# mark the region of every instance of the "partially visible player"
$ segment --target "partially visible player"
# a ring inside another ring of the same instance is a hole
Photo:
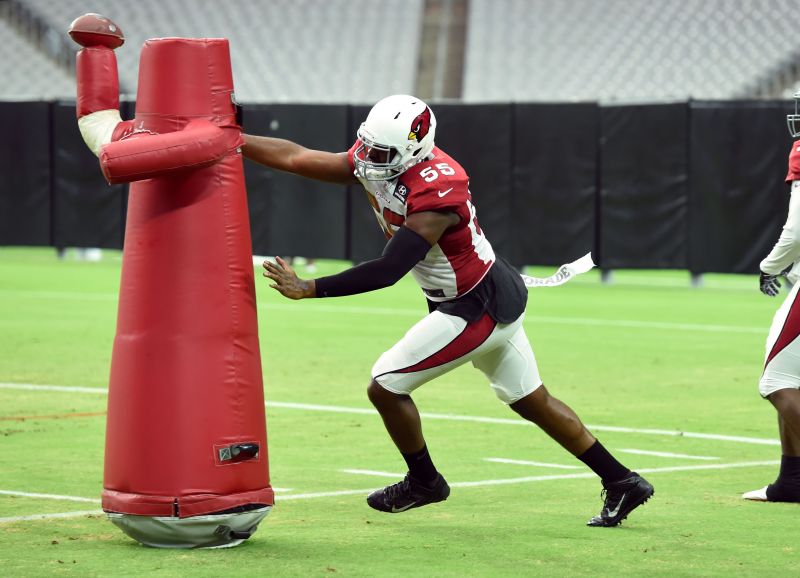
[[[446,500],[451,488],[434,465],[423,436],[419,412],[410,395],[419,386],[467,362],[483,372],[497,396],[522,417],[534,423],[599,475],[607,495],[601,513],[587,522],[592,526],[615,526],[653,494],[653,487],[643,478],[622,465],[597,441],[568,406],[550,395],[540,379],[534,355],[523,328],[527,291],[518,272],[497,256],[479,224],[466,172],[455,160],[433,144],[437,120],[429,107],[415,96],[397,95],[380,100],[370,111],[350,151],[337,153],[310,150],[290,141],[245,135],[244,156],[264,165],[311,178],[338,183],[361,183],[388,242],[381,257],[335,275],[302,281],[283,259],[263,264],[275,290],[292,299],[353,295],[390,286],[410,271],[427,297],[430,312],[375,362],[368,394],[410,471],[402,481],[371,493],[366,500],[373,509],[395,513]]]
[[[800,338],[800,301],[798,297],[800,269],[800,109],[800,91],[795,96],[795,113],[787,116],[790,133],[795,140],[789,156],[789,168],[786,181],[791,184],[788,217],[778,240],[769,254],[760,264],[760,290],[771,298],[778,294],[780,286],[779,276],[785,275],[794,286],[774,316],[766,344],[765,367],[759,383],[760,394],[771,402],[777,411],[782,455],[779,474],[775,482],[760,489],[743,494],[743,498],[756,501],[787,502],[800,502]]]

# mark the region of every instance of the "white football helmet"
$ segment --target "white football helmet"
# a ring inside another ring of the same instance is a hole
[[[800,90],[794,93],[795,107],[795,113],[787,115],[787,122],[790,134],[794,140],[800,138],[800,128],[797,127],[800,125]]]
[[[360,142],[354,154],[354,161],[357,176],[370,181],[381,181],[394,179],[412,166],[426,158],[434,148],[436,121],[432,111],[421,99],[408,95],[395,95],[384,98],[375,104],[358,130],[357,135]]]

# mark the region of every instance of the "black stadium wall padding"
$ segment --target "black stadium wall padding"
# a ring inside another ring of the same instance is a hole
[[[600,107],[592,103],[432,104],[438,123],[436,142],[466,168],[481,224],[498,253],[516,265],[559,265],[590,251],[603,268],[688,268],[693,272],[754,273],[778,237],[786,216],[789,197],[784,181],[791,143],[784,117],[794,107],[787,101],[698,102]],[[0,102],[0,122],[8,134],[0,182],[0,245],[38,245],[121,248],[123,241],[128,186],[109,186],[78,132],[74,102]],[[356,263],[379,256],[386,242],[361,187],[319,183],[245,162],[254,252],[258,254],[348,259]],[[246,133],[289,138],[311,148],[345,152],[355,141],[357,129],[371,105],[256,104],[243,107]],[[135,102],[122,102],[123,118],[133,118]]]
[[[50,196],[51,180],[50,121],[50,104],[45,102],[0,102],[0,123],[6,136],[0,147],[0,232],[0,245],[13,245],[46,246],[51,244],[51,209]]]
[[[511,225],[514,240],[510,260],[517,264],[559,265],[573,260],[595,249],[595,240],[598,122],[598,106],[592,103],[578,104],[516,104],[513,110],[513,185]]]
[[[786,102],[698,102],[691,103],[691,246],[689,267],[694,272],[717,272],[756,273],[761,260],[767,255],[777,239],[786,218],[789,199],[788,186],[784,183],[792,141],[787,129],[785,116],[794,109]]]
[[[347,191],[345,186],[314,181],[284,172],[272,170],[245,159],[245,165],[254,253],[264,255],[301,256],[341,259],[346,258],[347,232],[346,223]],[[334,152],[346,151],[350,144],[345,138],[347,115],[347,105],[317,105],[276,104],[272,105],[244,105],[244,132],[250,134],[289,139],[309,148]]]
[[[604,269],[627,268],[686,268],[688,263],[688,108],[686,103],[653,105],[601,107],[599,230],[599,263]]]
[[[432,107],[438,123],[435,142],[465,169],[470,178],[470,188],[480,224],[495,251],[514,263],[514,234],[512,224],[512,104],[465,105],[461,104],[439,104]]]
[[[84,143],[78,128],[74,102],[56,102],[52,109],[53,168],[54,174],[52,194],[53,212],[53,244],[57,247],[84,247],[121,248],[123,244],[123,205],[124,185],[109,186],[101,173],[98,160]]]

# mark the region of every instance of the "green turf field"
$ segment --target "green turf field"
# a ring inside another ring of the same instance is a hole
[[[0,565],[2,576],[760,576],[792,576],[800,569],[796,505],[744,503],[739,495],[774,480],[780,455],[774,410],[756,394],[766,331],[778,302],[759,294],[755,277],[707,276],[703,289],[691,289],[686,272],[616,272],[612,285],[602,285],[593,271],[560,288],[531,289],[526,327],[549,391],[566,401],[625,464],[645,474],[656,487],[655,497],[617,528],[588,528],[584,522],[600,510],[600,484],[589,471],[533,426],[523,423],[496,399],[478,371],[465,367],[426,385],[415,395],[433,457],[453,488],[449,501],[399,515],[380,514],[366,507],[366,492],[395,480],[379,473],[404,473],[404,467],[365,394],[372,362],[426,312],[421,294],[410,278],[385,291],[342,299],[294,302],[282,298],[257,277],[272,485],[277,489],[277,504],[253,538],[232,550],[178,551],[149,549],[132,542],[98,512],[102,484],[105,395],[115,323],[120,254],[106,251],[102,262],[58,261],[51,249],[0,249]],[[321,262],[319,275],[339,270],[343,263]],[[59,386],[53,389],[28,387],[24,384]]]

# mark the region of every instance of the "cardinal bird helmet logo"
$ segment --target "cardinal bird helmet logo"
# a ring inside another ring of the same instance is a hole
[[[426,106],[425,110],[417,116],[416,116],[412,122],[410,131],[407,139],[419,142],[428,134],[431,122],[431,112],[430,108]]]

